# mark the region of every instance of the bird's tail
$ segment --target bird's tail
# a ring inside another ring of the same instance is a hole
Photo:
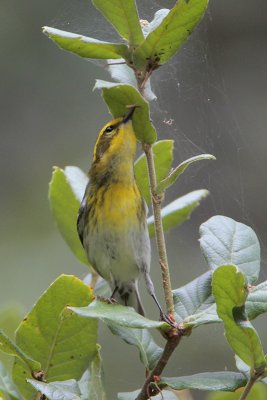
[[[129,285],[124,285],[120,287],[116,290],[116,292],[113,297],[121,304],[132,307],[140,314],[143,316],[145,315],[144,307],[143,307],[140,296],[138,288],[138,282],[134,282],[133,284]]]

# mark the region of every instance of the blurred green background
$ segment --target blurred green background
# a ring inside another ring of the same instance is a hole
[[[92,92],[95,78],[110,79],[101,62],[89,62],[60,50],[41,33],[41,26],[47,25],[103,39],[116,39],[116,32],[111,32],[107,24],[88,0],[29,0],[25,1],[1,0],[0,25],[0,114],[1,149],[0,166],[1,194],[0,200],[1,264],[0,293],[1,308],[17,303],[27,311],[53,280],[61,273],[74,274],[84,278],[87,270],[78,263],[61,238],[50,213],[47,192],[53,166],[77,165],[85,171],[89,168],[93,147],[98,131],[110,117],[98,91]],[[252,226],[260,239],[262,250],[262,279],[266,279],[266,252],[267,230],[266,215],[267,193],[267,134],[267,84],[266,75],[267,53],[267,4],[265,0],[212,0],[203,22],[184,46],[180,54],[154,74],[152,85],[159,101],[152,104],[152,117],[161,138],[171,138],[175,140],[176,163],[194,155],[205,152],[215,154],[217,162],[205,162],[192,166],[166,196],[166,203],[192,190],[206,188],[212,193],[195,212],[190,221],[166,235],[173,283],[173,288],[183,285],[205,271],[206,267],[198,246],[198,226],[212,215],[223,214]],[[170,375],[184,375],[200,371],[231,369],[234,365],[233,356],[224,339],[221,326],[200,327],[190,338],[183,341],[166,372]],[[115,398],[115,391],[135,390],[143,376],[136,351],[120,341],[101,326],[101,340],[109,398]],[[173,6],[174,1],[139,0],[140,18],[151,19],[156,9]],[[162,300],[160,273],[153,243],[154,253],[152,276]],[[148,314],[157,319],[157,311],[142,284],[142,295]],[[266,315],[255,322],[267,350]],[[195,399],[201,399],[203,394],[195,393]],[[116,349],[116,363],[111,359]]]

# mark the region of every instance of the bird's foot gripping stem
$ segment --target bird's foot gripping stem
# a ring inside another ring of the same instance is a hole
[[[166,314],[161,311],[160,312],[160,320],[165,322],[173,328],[176,329],[178,328],[178,326],[175,320],[172,315],[170,315]]]

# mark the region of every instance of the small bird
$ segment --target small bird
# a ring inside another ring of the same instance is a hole
[[[77,226],[79,236],[89,261],[98,274],[107,281],[112,291],[112,298],[127,306],[133,306],[139,314],[144,315],[144,310],[138,290],[138,281],[140,273],[143,274],[148,291],[158,305],[162,318],[163,312],[155,294],[154,286],[150,277],[151,248],[146,219],[147,213],[147,206],[137,186],[134,173],[134,161],[136,153],[137,142],[131,119],[136,107],[132,106],[127,114],[123,117],[114,119],[105,125],[99,134],[94,149],[93,160],[89,173],[89,181],[78,213]]]

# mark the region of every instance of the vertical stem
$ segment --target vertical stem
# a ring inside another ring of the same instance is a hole
[[[171,287],[171,283],[167,257],[166,246],[161,215],[162,194],[157,194],[156,189],[157,183],[154,160],[152,146],[144,143],[143,148],[146,155],[149,177],[152,200],[156,236],[156,240],[158,249],[159,259],[160,264],[162,273],[163,285],[167,310],[168,314],[174,318],[174,307],[172,294]]]
[[[162,273],[163,284],[166,306],[168,314],[174,319],[174,308],[169,270],[166,248],[166,246],[163,228],[161,216],[161,212],[162,194],[156,194],[157,181],[153,153],[152,146],[148,144],[143,144],[143,148],[146,155],[149,177],[150,186],[152,201],[154,217],[154,221],[156,234],[156,240],[158,249],[159,259],[160,264]],[[144,96],[145,85],[150,76],[153,71],[148,71],[144,73],[139,74],[138,71],[135,71],[136,79],[138,84],[138,88],[141,95]]]
[[[243,400],[247,399],[247,397],[249,393],[257,379],[257,377],[253,376],[252,376],[247,383],[244,390],[239,399],[239,400]]]
[[[178,345],[181,339],[181,335],[177,335],[170,338],[169,338],[165,345],[165,347],[161,356],[153,370],[150,372],[140,392],[135,400],[145,400],[149,398],[150,394],[154,395],[158,393],[151,393],[150,386],[153,381],[154,383],[155,377],[156,377],[160,376],[166,365],[167,365],[168,361],[175,349]]]

